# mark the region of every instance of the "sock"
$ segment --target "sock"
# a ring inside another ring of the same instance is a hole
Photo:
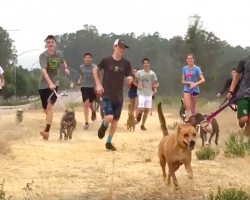
[[[46,124],[45,132],[49,132],[50,131],[50,127],[51,125],[50,124]]]
[[[104,122],[103,121],[103,125],[107,128],[108,128],[109,124]]]
[[[113,136],[108,136],[107,141],[107,143],[111,143],[112,139]]]

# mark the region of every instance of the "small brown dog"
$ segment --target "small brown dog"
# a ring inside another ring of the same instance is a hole
[[[197,133],[195,128],[193,124],[185,124],[179,125],[177,133],[173,134],[169,134],[166,124],[165,118],[162,111],[161,104],[160,102],[158,105],[158,114],[161,126],[163,133],[163,138],[160,142],[158,149],[158,154],[163,173],[164,180],[166,178],[166,163],[169,169],[168,176],[168,184],[170,184],[172,176],[174,185],[178,190],[178,183],[176,178],[175,173],[183,163],[189,176],[191,180],[193,176],[193,171],[191,165],[191,150],[193,150],[195,146]]]
[[[72,135],[74,130],[75,130],[77,122],[76,123],[75,114],[73,107],[70,108],[72,109],[71,111],[67,110],[65,112],[61,119],[60,126],[60,135],[59,140],[62,140],[62,134],[64,134],[64,138],[65,140],[72,139]]]
[[[16,125],[20,125],[22,122],[24,117],[23,116],[23,111],[24,113],[23,109],[18,109],[16,113]]]
[[[133,128],[133,133],[137,122],[136,121],[133,115],[133,112],[131,110],[131,106],[129,103],[128,109],[128,113],[127,126],[127,130],[129,130],[131,132]]]

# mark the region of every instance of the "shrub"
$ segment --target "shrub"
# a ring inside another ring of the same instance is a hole
[[[240,132],[231,132],[228,139],[225,143],[226,148],[225,146],[224,152],[226,157],[243,157],[250,152],[250,144],[242,143],[241,142],[242,131],[238,131]]]
[[[250,200],[250,195],[243,190],[239,189],[233,189],[235,188],[229,189],[221,189],[220,185],[217,190],[217,194],[215,194],[212,192],[205,198],[202,199],[207,200]]]
[[[214,149],[210,147],[207,147],[203,148],[200,150],[196,152],[196,156],[198,160],[212,160],[219,154],[219,150],[214,150]]]

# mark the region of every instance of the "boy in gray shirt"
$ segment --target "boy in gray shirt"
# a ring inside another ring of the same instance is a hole
[[[39,60],[41,68],[41,79],[39,85],[39,92],[44,112],[46,115],[46,126],[44,130],[40,132],[40,135],[43,136],[43,139],[48,140],[49,136],[50,127],[53,119],[53,106],[57,99],[57,95],[53,92],[58,90],[59,82],[59,68],[61,64],[65,67],[64,68],[65,73],[69,74],[69,69],[68,71],[67,65],[64,59],[63,60],[63,55],[60,51],[56,51],[55,48],[56,44],[56,40],[54,36],[53,35],[49,35],[46,39],[47,50],[40,55]]]
[[[94,102],[96,98],[95,87],[95,81],[93,75],[93,69],[97,67],[96,65],[92,64],[92,54],[88,52],[84,54],[84,64],[80,66],[80,77],[78,81],[78,84],[81,85],[81,90],[84,107],[85,123],[83,128],[86,130],[88,129],[89,125],[88,121],[89,115],[89,108],[91,109],[92,113],[91,119],[93,122],[96,118],[96,112],[92,102]]]
[[[154,94],[154,88],[158,88],[159,86],[159,82],[158,82],[156,74],[151,70],[150,69],[150,64],[149,59],[145,58],[142,61],[143,67],[144,69],[138,71],[136,75],[136,77],[138,84],[137,92],[138,96],[138,103],[139,113],[137,116],[137,120],[138,124],[141,121],[142,113],[144,113],[141,128],[141,130],[147,130],[145,127],[145,123],[149,112],[152,107],[152,97]]]

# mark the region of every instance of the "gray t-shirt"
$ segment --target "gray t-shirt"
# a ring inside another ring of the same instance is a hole
[[[58,51],[55,51],[55,54],[52,55],[48,53],[47,49],[46,51],[41,54],[39,58],[39,60],[41,68],[46,68],[48,75],[51,80],[55,86],[59,86],[59,69],[61,63],[62,65],[64,61],[62,52]],[[44,89],[49,88],[49,86],[47,82],[43,76],[41,76],[40,84],[39,85],[39,89]]]
[[[152,86],[155,81],[157,81],[157,77],[155,73],[152,71],[147,72],[143,69],[144,70],[139,70],[136,75],[138,80],[138,83],[137,94],[143,96],[153,96],[153,91]]]
[[[86,65],[84,64],[80,66],[80,73],[83,77],[81,87],[83,87],[94,88],[95,86],[95,82],[93,74],[93,69],[97,67],[95,64]]]

